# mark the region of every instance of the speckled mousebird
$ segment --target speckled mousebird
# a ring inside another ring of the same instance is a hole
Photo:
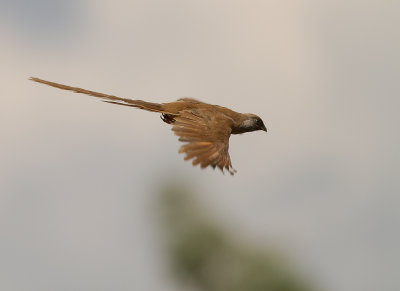
[[[161,113],[161,119],[165,122],[173,125],[172,129],[179,138],[179,140],[186,143],[180,147],[179,153],[186,153],[185,160],[195,159],[191,162],[195,166],[199,164],[202,169],[210,166],[215,169],[217,166],[223,173],[226,169],[232,176],[236,171],[232,166],[229,151],[229,138],[231,134],[240,134],[260,130],[267,131],[267,130],[261,118],[255,114],[247,113],[242,114],[221,106],[208,104],[191,98],[181,98],[174,102],[164,103],[155,103],[138,100],[128,99],[55,83],[37,78],[31,77],[30,80],[65,90],[70,90],[76,93],[81,93],[100,98],[105,102],[115,104],[133,107],[153,112]]]

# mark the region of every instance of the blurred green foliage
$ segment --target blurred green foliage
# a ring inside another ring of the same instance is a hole
[[[292,269],[290,269],[284,259],[278,255],[276,251],[258,250],[235,241],[214,222],[204,209],[199,207],[188,189],[182,185],[168,186],[162,191],[160,207],[165,235],[172,269],[178,279],[184,286],[193,288],[195,290],[220,291],[308,291],[316,290],[307,282],[299,278]]]

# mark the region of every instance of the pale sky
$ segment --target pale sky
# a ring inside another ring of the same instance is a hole
[[[0,1],[0,32],[1,42],[0,133],[2,138],[0,162],[0,290],[175,290],[163,267],[156,230],[154,208],[155,192],[167,179],[192,181],[200,199],[238,236],[260,245],[272,243],[287,251],[291,258],[327,290],[354,291],[399,290],[400,233],[399,132],[399,14],[399,1],[323,1],[311,0],[289,1],[189,1],[185,0],[103,1],[11,1]],[[262,117],[269,131],[231,137],[230,150],[233,166],[239,171],[233,178],[216,171],[195,169],[177,153],[180,144],[169,128],[156,114],[103,103],[88,96],[78,95],[33,83],[27,80],[30,75],[105,93],[157,102],[166,102],[188,96],[243,112],[252,112]]]

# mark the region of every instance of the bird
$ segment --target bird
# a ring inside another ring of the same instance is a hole
[[[76,93],[80,93],[100,98],[103,102],[137,108],[152,112],[160,113],[162,121],[168,124],[172,125],[172,130],[183,144],[178,151],[185,154],[184,161],[192,160],[193,167],[199,165],[203,169],[209,166],[214,169],[218,167],[224,174],[224,169],[233,176],[237,171],[233,168],[229,152],[229,139],[232,134],[239,134],[261,130],[267,132],[267,129],[262,119],[257,115],[250,113],[239,113],[222,106],[205,103],[193,98],[181,98],[176,101],[167,103],[156,103],[119,97],[75,87],[65,85],[33,77],[28,78],[32,81],[51,86],[59,89],[72,91]]]

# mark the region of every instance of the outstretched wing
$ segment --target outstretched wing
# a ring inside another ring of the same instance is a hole
[[[172,129],[176,135],[180,137],[179,140],[186,143],[180,148],[179,153],[186,153],[185,160],[193,159],[192,165],[198,165],[202,168],[209,166],[214,168],[218,167],[223,173],[226,169],[232,175],[237,171],[232,168],[231,160],[228,152],[229,146],[229,139],[231,132],[231,126],[232,120],[221,113],[216,113],[206,109],[188,109],[180,112],[179,116],[174,117],[175,121]]]

